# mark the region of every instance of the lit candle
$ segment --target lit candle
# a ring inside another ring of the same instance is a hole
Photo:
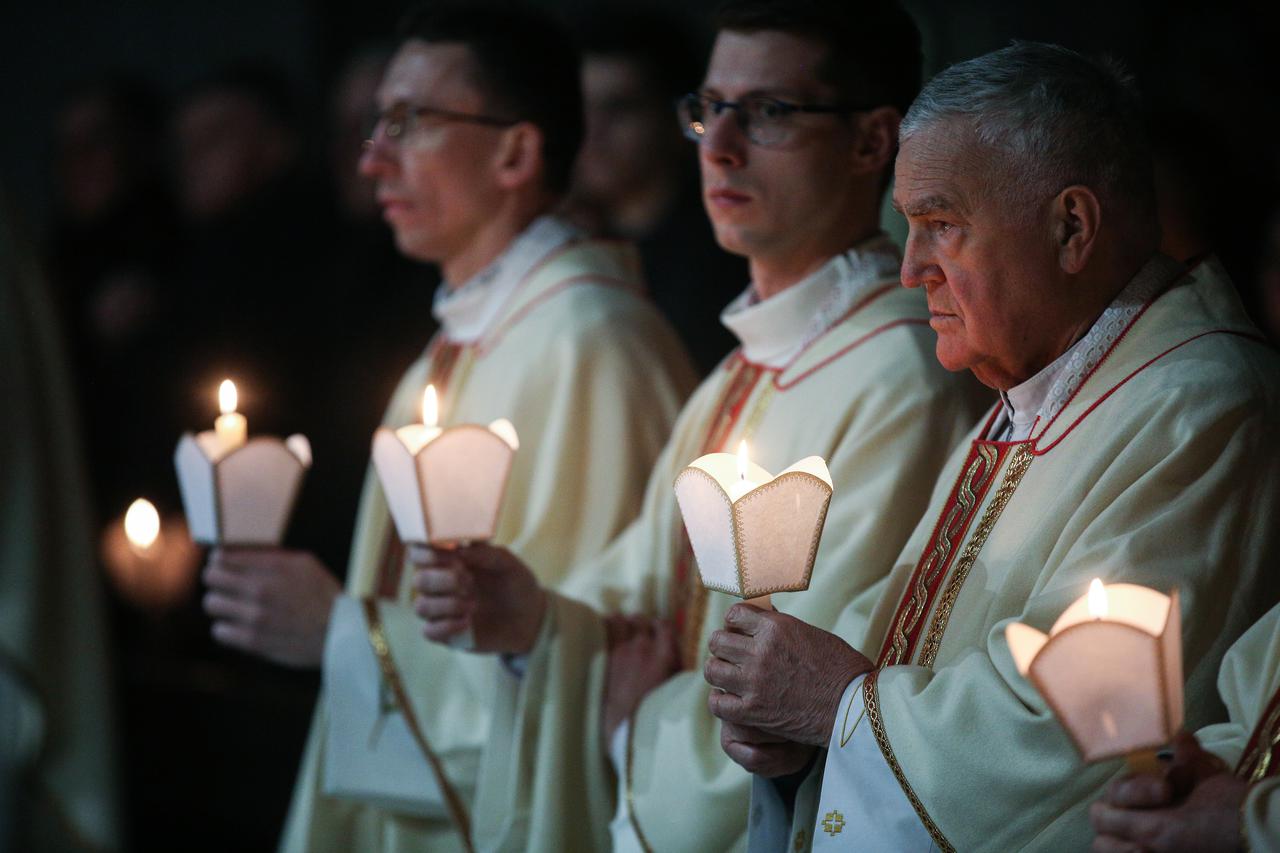
[[[219,387],[219,403],[221,414],[215,421],[215,432],[223,453],[233,450],[245,444],[247,437],[247,422],[244,416],[236,412],[238,398],[235,384],[229,379],[225,379]]]
[[[737,455],[737,461],[738,479],[730,486],[729,493],[731,501],[736,501],[756,487],[758,484],[748,479],[748,473],[750,466],[747,442],[744,438],[740,443]]]
[[[124,518],[124,530],[131,547],[136,555],[143,556],[147,554],[155,547],[161,531],[159,515],[154,505],[144,498],[138,498],[129,507]]]
[[[1099,578],[1094,578],[1090,585],[1088,593],[1088,606],[1089,614],[1096,620],[1105,619],[1108,614],[1108,603],[1106,590]]]
[[[428,384],[423,395],[421,409],[422,422],[418,424],[409,424],[395,431],[411,454],[415,454],[443,432],[438,426],[439,416],[439,406],[437,394],[433,384]]]

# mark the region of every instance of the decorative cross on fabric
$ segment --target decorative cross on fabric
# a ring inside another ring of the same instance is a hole
[[[822,821],[822,829],[829,835],[833,837],[841,832],[846,824],[841,812],[833,810],[825,815]]]

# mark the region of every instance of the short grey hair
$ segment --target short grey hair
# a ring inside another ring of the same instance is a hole
[[[1090,58],[1061,46],[1032,42],[1013,42],[1010,46],[949,67],[926,84],[906,114],[900,128],[901,141],[942,122],[963,121],[979,143],[1008,158],[992,175],[994,187],[1010,205],[1024,206],[1049,198],[1074,183],[1088,186],[1104,200],[1132,205],[1136,214],[1143,218],[1156,215],[1152,158],[1146,136],[1140,98],[1131,76],[1114,59]]]

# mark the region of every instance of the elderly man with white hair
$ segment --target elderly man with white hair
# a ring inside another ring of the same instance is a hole
[[[811,754],[810,773],[753,784],[752,849],[858,844],[864,850],[1065,850],[1089,846],[1088,804],[1119,769],[1115,761],[1085,767],[1042,697],[1018,674],[1005,640],[1004,626],[1015,620],[1046,630],[1095,577],[1181,591],[1187,727],[1193,729],[1224,716],[1213,685],[1224,651],[1275,600],[1280,552],[1280,463],[1273,445],[1280,428],[1280,362],[1246,317],[1225,273],[1214,260],[1189,270],[1159,253],[1150,161],[1132,82],[1114,66],[1052,45],[1019,43],[946,70],[927,85],[902,121],[894,200],[911,225],[901,280],[927,294],[940,362],[952,370],[966,369],[1000,393],[1000,403],[952,457],[913,536],[883,583],[847,606],[845,625],[868,625],[865,635],[826,633],[787,615],[737,604],[710,640],[710,709],[728,725],[761,731],[782,741],[729,752],[749,770],[798,765],[777,756]]]

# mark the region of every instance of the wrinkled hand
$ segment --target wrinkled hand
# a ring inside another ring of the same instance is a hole
[[[429,640],[442,643],[470,629],[475,640],[471,651],[497,653],[528,653],[537,639],[547,605],[546,594],[528,567],[507,549],[478,543],[450,550],[411,545],[409,556],[416,569],[413,581],[415,613],[424,621],[423,634]]]
[[[778,736],[767,734],[761,730],[722,721],[721,736],[721,747],[729,757],[749,772],[767,778],[791,775],[805,768],[817,749],[810,745],[797,743]]]
[[[1090,807],[1090,820],[1097,835],[1091,849],[1097,853],[1117,851],[1232,851],[1240,849],[1239,817],[1241,805],[1247,792],[1247,782],[1236,777],[1221,760],[1201,748],[1194,736],[1183,732],[1176,738],[1174,759],[1162,775],[1140,774],[1126,777],[1113,782],[1104,797]]]
[[[669,622],[652,618],[613,615],[606,618],[605,623],[609,646],[601,729],[605,751],[617,729],[632,713],[645,696],[679,670],[679,650],[674,629]]]
[[[710,656],[703,671],[708,684],[722,692],[712,691],[707,702],[712,714],[724,721],[747,726],[803,744],[822,746],[829,741],[841,695],[852,679],[874,668],[870,660],[834,635],[776,611],[764,611],[748,604],[736,604],[726,613],[725,628],[714,632],[709,641]]]
[[[214,639],[224,645],[293,667],[317,667],[322,661],[325,634],[333,604],[341,589],[333,575],[309,552],[272,548],[214,548],[202,576],[209,589],[203,600],[204,611],[214,620],[210,631]]]

